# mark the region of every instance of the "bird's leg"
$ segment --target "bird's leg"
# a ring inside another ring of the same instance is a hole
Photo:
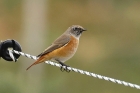
[[[71,71],[66,68],[69,67],[69,66],[58,60],[57,60],[61,65],[60,71],[61,69],[62,73],[64,71],[69,72]],[[65,66],[65,68],[62,67]]]

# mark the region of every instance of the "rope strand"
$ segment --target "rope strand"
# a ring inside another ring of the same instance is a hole
[[[75,68],[69,67],[67,67],[68,70],[80,73],[80,74],[84,74],[90,76],[100,79],[101,79],[115,83],[120,84],[126,86],[132,87],[133,88],[140,89],[140,85],[134,84],[127,82],[119,80],[104,76],[93,73],[86,71]],[[28,54],[25,54],[25,53],[14,50],[13,50],[14,53],[24,56],[31,59],[37,60],[37,58],[38,57],[34,56]],[[60,64],[49,61],[45,61],[45,63],[46,63],[53,66],[60,67],[62,66]],[[62,67],[65,68],[65,66]],[[12,52],[12,51],[8,51],[11,52]]]

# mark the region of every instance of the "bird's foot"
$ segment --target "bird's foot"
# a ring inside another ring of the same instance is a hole
[[[60,70],[63,72],[65,71],[69,73],[71,70],[68,69],[68,67],[71,67],[61,62],[58,62],[62,65],[61,66]]]

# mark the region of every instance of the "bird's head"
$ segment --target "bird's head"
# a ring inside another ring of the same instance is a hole
[[[77,25],[71,25],[73,26],[69,27],[69,30],[70,34],[77,38],[79,38],[84,30],[85,31],[87,30],[82,27],[83,26]]]

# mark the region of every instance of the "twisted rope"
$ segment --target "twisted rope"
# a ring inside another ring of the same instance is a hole
[[[126,86],[132,87],[133,88],[140,89],[140,85],[134,84],[127,82],[119,80],[104,76],[93,73],[86,71],[75,68],[69,67],[67,67],[68,70],[80,73],[80,74],[84,74],[90,76],[100,79],[101,79],[115,83],[120,84]],[[36,58],[38,57],[27,54],[25,54],[25,53],[14,50],[10,52],[12,52],[26,57],[29,58],[36,60],[38,59]],[[49,61],[45,61],[45,63],[46,63],[53,66],[60,67],[62,66],[60,64]],[[62,67],[65,68],[65,66]]]

